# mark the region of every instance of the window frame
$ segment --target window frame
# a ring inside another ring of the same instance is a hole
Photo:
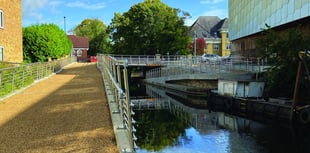
[[[218,51],[220,46],[220,44],[216,43],[214,43],[213,46],[213,50]]]
[[[4,26],[4,13],[2,9],[0,9],[0,28],[2,28],[3,30]]]
[[[230,50],[231,48],[230,47],[230,43],[229,43],[227,44],[226,45],[226,50]]]
[[[0,61],[4,61],[4,47],[0,45]]]
[[[83,50],[82,49],[78,49],[77,52],[77,56],[80,57],[82,56],[83,52]]]

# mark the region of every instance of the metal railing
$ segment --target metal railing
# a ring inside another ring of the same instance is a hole
[[[108,55],[118,60],[127,60],[129,66],[146,66],[151,65],[149,66],[156,65],[184,65],[190,63],[192,59],[188,58],[187,56],[181,55],[162,55],[156,54],[158,55]]]
[[[131,103],[129,95],[129,89],[127,69],[128,64],[127,60],[119,60],[111,56],[103,54],[97,54],[97,67],[99,68],[103,75],[105,86],[106,92],[108,96],[109,101],[113,101],[117,106],[117,110],[112,112],[115,114],[118,114],[122,121],[122,125],[118,125],[118,129],[126,129],[128,133],[128,139],[130,143],[130,148],[120,148],[126,152],[134,152],[137,147],[136,146],[135,142],[137,139],[134,133],[136,130],[134,126],[135,121],[132,116],[134,113],[132,109],[133,104]],[[113,98],[109,98],[110,95]]]
[[[169,65],[165,67],[161,67],[149,70],[146,74],[146,79],[152,78],[165,77],[169,76],[187,74],[208,73],[214,73],[218,74],[223,73],[238,73],[242,72],[253,73],[257,73],[264,72],[268,66],[265,61],[258,58],[230,58],[230,59],[219,61],[201,62],[200,60],[196,59],[196,64],[193,63],[195,62],[189,61],[187,59],[187,64],[177,65]]]
[[[40,80],[52,74],[52,73],[56,73],[62,70],[63,67],[71,63],[76,62],[76,58],[72,57],[71,57],[64,59],[55,61],[40,63],[22,64],[18,64],[14,63],[6,68],[4,68],[0,69],[0,97],[6,96],[14,91],[15,91],[31,84],[35,81]],[[5,63],[6,66],[9,63]]]

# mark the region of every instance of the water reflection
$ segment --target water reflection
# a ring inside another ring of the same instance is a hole
[[[190,153],[267,153],[272,152],[290,153],[288,152],[305,153],[310,151],[308,144],[310,144],[309,132],[298,132],[302,137],[292,137],[292,133],[287,129],[280,129],[276,127],[265,125],[231,115],[220,112],[211,112],[206,109],[197,109],[184,104],[184,98],[182,103],[175,98],[179,93],[170,94],[173,91],[167,91],[163,89],[152,86],[146,86],[147,99],[132,100],[135,104],[135,113],[134,117],[137,122],[135,126],[137,130],[136,135],[138,139],[136,142],[139,148],[136,152],[141,153]],[[207,102],[200,97],[199,102],[207,106]],[[195,101],[192,98],[188,101]],[[178,97],[184,97],[183,94]]]
[[[154,151],[159,151],[167,147],[168,146],[173,146],[177,145],[179,136],[181,136],[185,135],[185,131],[189,126],[185,124],[186,123],[182,121],[166,110],[141,110],[136,112],[136,120],[138,121],[136,125],[136,129],[137,129],[136,135],[138,139],[137,144],[138,146],[147,150]]]
[[[138,120],[137,129],[137,136],[138,138],[137,145],[141,148],[136,152],[141,153],[153,152],[168,153],[208,153],[246,153],[250,152],[257,153],[264,151],[263,147],[258,146],[251,136],[243,135],[242,137],[236,132],[227,129],[219,128],[222,126],[217,123],[217,119],[212,115],[220,114],[215,112],[211,113],[206,112],[204,113],[192,114],[191,118],[188,118],[182,121],[180,118],[176,117],[168,110],[139,110],[136,115]],[[191,120],[192,122],[184,122],[187,120]],[[184,117],[186,115],[180,115]],[[191,123],[191,125],[187,124]]]

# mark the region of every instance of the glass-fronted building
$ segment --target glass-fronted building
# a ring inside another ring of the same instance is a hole
[[[258,52],[255,48],[254,38],[262,31],[262,29],[266,28],[266,24],[270,26],[274,29],[278,31],[282,31],[295,26],[299,25],[301,29],[305,35],[310,35],[310,0],[229,0],[229,38],[231,42],[231,52],[237,52],[244,56],[254,56]]]

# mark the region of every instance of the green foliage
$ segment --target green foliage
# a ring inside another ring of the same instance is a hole
[[[88,54],[91,55],[96,55],[97,53],[101,53],[110,51],[110,42],[109,35],[107,32],[107,28],[105,24],[101,21],[98,19],[85,19],[72,31],[78,36],[88,37],[89,41],[89,49]]]
[[[24,66],[20,66],[18,67],[9,69],[1,71],[1,81],[0,88],[1,88],[0,92],[0,96],[7,95],[7,94],[12,92],[13,91],[21,88],[31,84],[32,83],[33,83],[35,78],[34,78],[32,70],[28,67]]]
[[[172,8],[158,0],[146,0],[143,2],[135,5],[131,7],[129,11],[122,14],[116,13],[109,27],[113,40],[113,51],[118,54],[157,54],[155,53],[165,54],[168,52],[171,54],[175,54],[178,50],[180,54],[187,54],[189,50],[188,51],[188,46],[190,43],[191,38],[188,34],[188,27],[184,26],[184,22],[182,18],[178,16],[179,10]]]
[[[267,88],[266,89],[269,95],[276,96],[287,97],[291,97],[293,94],[298,64],[299,60],[298,56],[298,52],[306,49],[310,47],[309,36],[306,37],[302,35],[301,31],[298,30],[298,28],[293,28],[288,30],[283,33],[277,33],[273,30],[267,25],[267,29],[264,29],[263,33],[263,37],[257,39],[256,44],[256,48],[261,51],[261,57],[267,61],[270,66],[264,74],[264,79],[266,83]]]
[[[48,68],[48,63],[46,64],[41,64],[25,65],[21,65],[17,67],[14,67],[3,70],[1,70],[0,94],[0,96],[3,96],[8,94],[15,90],[22,88],[31,84],[34,82],[35,78],[39,76],[43,78],[44,77],[50,75],[52,72],[52,66]]]
[[[0,62],[0,69],[5,68],[13,67],[15,65],[8,63],[4,63]]]
[[[24,61],[27,62],[44,62],[48,60],[49,59],[57,59],[64,56],[69,55],[72,48],[72,44],[71,42],[67,37],[64,31],[54,24],[36,24],[38,25],[34,25],[27,27],[23,28],[23,49]]]

